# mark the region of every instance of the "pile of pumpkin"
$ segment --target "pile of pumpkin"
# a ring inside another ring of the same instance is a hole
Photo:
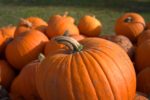
[[[48,22],[38,17],[21,18],[17,26],[8,26],[0,29],[0,100],[135,100],[147,100],[150,95],[150,27],[150,23],[145,24],[144,18],[140,15],[136,13],[126,13],[116,20],[115,29],[115,35],[101,35],[102,25],[100,21],[93,16],[86,15],[80,19],[78,25],[75,24],[75,19],[66,13],[63,15],[55,15],[51,16]]]

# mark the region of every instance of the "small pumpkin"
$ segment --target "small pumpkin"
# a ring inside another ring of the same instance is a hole
[[[141,34],[139,33],[142,33],[145,27],[145,23],[144,19],[141,15],[137,13],[132,13],[132,12],[130,13],[126,13],[119,17],[116,21],[115,27],[115,31],[117,35],[124,35],[128,37],[132,42],[136,42],[137,37]]]
[[[137,90],[144,93],[148,95],[150,95],[150,67],[148,67],[144,69],[137,75]]]
[[[135,100],[148,100],[147,95],[143,93],[139,92],[136,92],[136,95]]]
[[[67,31],[69,32],[69,35],[79,35],[79,31],[77,27],[74,23],[70,22],[70,20],[68,20],[65,16],[65,18],[58,15],[54,16],[52,16],[49,20],[47,29],[46,33],[49,38],[51,38],[57,36],[65,34],[63,33]]]
[[[37,73],[41,73],[40,74],[36,74],[36,86],[41,98],[44,100],[80,100],[96,100],[100,99],[105,100],[113,100],[111,99],[120,100],[133,100],[135,96],[136,81],[135,72],[133,66],[133,65],[130,59],[122,48],[115,44],[106,40],[97,38],[86,38],[78,42],[74,39],[69,37],[61,36],[59,36],[52,39],[58,42],[58,43],[62,43],[68,47],[70,49],[57,49],[55,53],[51,54],[48,55],[41,63],[37,71]]]
[[[101,35],[100,38],[103,38],[111,41],[117,44],[123,48],[127,53],[131,59],[133,58],[135,51],[134,47],[132,43],[126,36],[120,35]]]
[[[11,25],[7,26],[0,28],[0,52],[1,54],[4,50],[6,46],[8,41],[12,39],[14,37],[14,33],[16,29],[16,27]]]
[[[137,45],[139,45],[145,41],[148,40],[150,40],[150,29],[146,30],[141,33],[138,38]]]
[[[27,32],[21,34],[15,38],[14,39],[14,40],[7,45],[5,53],[7,59],[10,64],[15,68],[19,70],[23,68],[24,65],[25,67],[25,65],[33,60],[35,60],[40,52],[42,52],[48,39],[44,34],[39,31],[35,30],[31,30]]]
[[[24,18],[26,19],[21,18],[17,28],[15,32],[15,38],[18,34],[31,30],[32,29],[36,29],[44,33],[45,33],[48,25],[47,22],[46,22],[42,19],[38,17],[27,17],[29,18]]]
[[[142,42],[138,47],[137,45],[135,56],[135,66],[138,72],[139,72],[145,68],[149,66],[150,66],[150,60],[149,62],[150,52],[150,40],[149,40]]]
[[[0,60],[0,85],[4,86],[5,88],[9,89],[10,86],[15,77],[15,72],[14,71],[8,63],[4,60]]]
[[[16,77],[11,86],[10,97],[11,100],[42,100],[39,95],[36,88],[35,81],[35,77],[37,73],[37,70],[41,61],[40,60],[40,59],[33,61],[28,64],[21,70],[20,74]]]
[[[78,26],[80,33],[88,37],[95,37],[99,36],[102,30],[102,26],[101,22],[97,19],[96,20],[95,16],[93,16],[85,15],[87,16],[83,16],[80,20]]]

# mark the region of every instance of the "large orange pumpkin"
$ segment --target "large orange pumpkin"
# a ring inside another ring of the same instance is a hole
[[[138,72],[139,72],[145,68],[150,66],[150,59],[149,61],[150,53],[150,40],[148,40],[142,43],[138,46],[137,45],[135,56],[135,66]]]
[[[79,33],[79,31],[76,25],[66,18],[62,17],[58,15],[54,16],[52,16],[49,20],[46,34],[47,34],[48,37],[51,38],[55,36],[63,35],[64,33],[64,32],[68,31],[69,33],[69,35],[78,35]]]
[[[40,62],[39,60],[36,60],[28,64],[21,70],[20,74],[16,77],[11,86],[10,96],[11,100],[41,100],[39,95],[38,94],[35,83],[35,75],[39,66]]]
[[[148,40],[150,40],[150,29],[143,31],[139,36],[137,41],[137,45],[139,45],[145,41]]]
[[[45,58],[42,63],[41,63],[37,72],[36,79],[36,84],[38,91],[40,95],[43,100],[99,100],[97,99],[106,100],[133,100],[135,96],[136,81],[135,72],[132,63],[130,59],[122,48],[115,44],[106,40],[97,38],[88,38],[84,39],[79,42],[71,38],[62,36],[60,36],[53,39],[57,41],[57,42],[62,43],[64,43],[67,47],[68,45],[69,50],[63,49],[58,49],[56,53],[51,54]]]
[[[144,69],[137,75],[137,90],[146,94],[150,96],[150,67],[148,67]]]
[[[3,50],[4,52],[4,50],[6,46],[8,41],[12,39],[14,37],[14,33],[16,29],[16,27],[14,26],[9,25],[9,26],[4,27],[0,28],[0,54]]]
[[[142,16],[136,13],[126,13],[124,14],[120,17],[117,19],[115,27],[115,31],[117,35],[124,35],[128,37],[132,42],[135,42],[140,33],[144,30],[145,26],[145,22]]]
[[[42,32],[46,32],[46,31],[48,24],[42,19],[38,17],[29,17],[25,19],[21,18],[21,21],[19,23],[17,28],[15,32],[15,38],[18,34],[31,30],[32,29],[36,29]]]
[[[6,55],[6,57],[8,61],[11,65],[13,65],[14,68],[18,69],[22,69],[23,65],[24,66],[31,61],[37,58],[38,54],[42,52],[48,39],[44,34],[39,31],[35,30],[31,30],[27,32],[21,34],[15,38],[14,39],[14,40],[7,45],[5,53]]]
[[[96,16],[91,16],[87,15],[83,17],[82,17],[79,22],[78,26],[80,33],[86,36],[93,37],[99,36],[102,30],[102,26],[100,21],[99,20],[94,17]]]
[[[12,82],[15,77],[15,72],[14,71],[10,66],[5,60],[0,60],[0,85],[2,85],[6,88],[9,89],[10,86]]]

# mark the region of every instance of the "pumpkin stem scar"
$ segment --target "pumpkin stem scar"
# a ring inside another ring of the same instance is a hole
[[[133,21],[132,17],[128,17],[123,21],[129,23]]]
[[[71,51],[71,52],[75,53],[73,52],[79,52],[83,49],[83,45],[82,45],[74,39],[70,37],[66,36],[56,36],[58,37],[53,37],[52,40],[57,42],[58,43],[63,44],[68,47]]]

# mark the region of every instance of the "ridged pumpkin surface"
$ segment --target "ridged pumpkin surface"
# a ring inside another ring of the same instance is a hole
[[[113,43],[103,39],[95,38],[87,38],[82,40],[81,39],[80,43],[83,47],[84,48],[80,51],[71,53],[72,51],[63,49],[65,50],[57,50],[57,53],[48,56],[41,64],[37,72],[41,74],[37,74],[36,79],[36,84],[40,95],[43,100],[133,100],[135,96],[136,80],[135,76],[135,72],[131,61],[127,55],[124,50],[117,45]]]
[[[22,69],[23,67],[24,66],[31,61],[36,59],[40,52],[41,53],[44,49],[45,45],[48,40],[48,39],[44,34],[39,31],[35,30],[30,30],[32,31],[26,32],[21,34],[15,38],[14,39],[14,40],[7,45],[6,50],[5,52],[6,56],[7,59],[10,64],[13,65],[14,68],[18,69]]]
[[[148,40],[150,40],[150,29],[144,31],[139,35],[137,43],[139,45],[145,41]]]

